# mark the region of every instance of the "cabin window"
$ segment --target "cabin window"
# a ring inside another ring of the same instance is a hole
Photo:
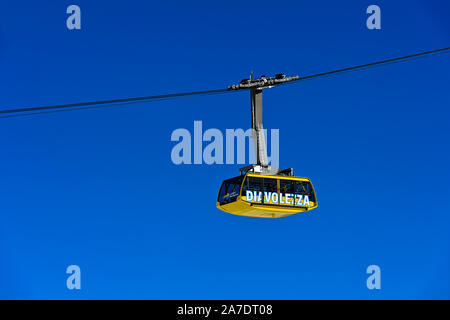
[[[218,201],[222,204],[224,204],[236,201],[237,197],[239,194],[240,189],[243,177],[240,176],[235,178],[224,181],[219,192]]]
[[[283,193],[295,193],[295,181],[280,179],[280,192]]]
[[[245,194],[247,190],[254,191],[262,191],[262,178],[256,177],[247,177],[244,183],[244,185],[242,191],[242,195],[246,195]]]
[[[310,201],[316,202],[315,201],[314,193],[313,191],[311,183],[307,181],[295,181],[295,193],[297,194],[308,195]]]
[[[244,182],[241,195],[245,197],[247,191],[257,192],[257,193],[261,192],[261,203],[266,202],[265,197],[266,193],[279,193],[283,195],[283,197],[287,194],[299,194],[303,196],[307,195],[310,201],[315,202],[315,196],[312,187],[311,183],[307,181],[303,181],[283,179],[269,178],[255,177],[247,176]],[[278,180],[280,188],[278,191],[277,184]]]
[[[262,191],[269,192],[277,192],[277,179],[265,178],[263,180],[263,184],[264,190]]]

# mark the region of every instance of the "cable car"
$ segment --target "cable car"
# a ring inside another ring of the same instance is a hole
[[[219,191],[217,202],[217,208],[228,213],[244,216],[266,218],[276,218],[285,217],[290,215],[315,209],[318,205],[314,189],[311,181],[307,178],[291,176],[280,173],[276,175],[271,175],[253,172],[250,172],[224,181]]]
[[[252,137],[255,149],[256,164],[240,169],[240,176],[225,180],[222,184],[218,195],[216,205],[218,209],[232,214],[244,216],[266,218],[278,218],[315,209],[318,205],[316,195],[311,182],[308,178],[294,177],[292,168],[283,170],[269,166],[265,139],[262,122],[262,95],[263,89],[271,88],[284,83],[298,80],[299,76],[288,77],[284,74],[277,74],[276,76],[267,78],[263,75],[258,79],[244,79],[237,85],[230,86],[228,90],[241,90],[246,89],[250,90],[251,104],[251,117]]]

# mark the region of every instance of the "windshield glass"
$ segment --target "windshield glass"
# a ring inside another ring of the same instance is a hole
[[[224,181],[219,192],[218,201],[222,204],[229,203],[235,201],[236,201],[236,199],[239,194],[243,176],[239,176],[239,177],[234,178]]]

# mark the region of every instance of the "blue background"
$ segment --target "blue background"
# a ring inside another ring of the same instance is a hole
[[[280,129],[280,167],[294,167],[297,175],[310,177],[318,193],[319,209],[281,219],[253,219],[225,214],[214,207],[221,180],[237,175],[240,165],[174,165],[169,156],[175,143],[170,141],[171,132],[179,127],[193,131],[193,120],[202,120],[204,129],[249,128],[250,118],[247,92],[16,118],[0,119],[0,298],[47,299],[143,299],[348,299],[391,299],[450,298],[449,169],[450,64],[448,54],[280,87],[264,93],[264,127]],[[0,19],[0,108],[24,107],[221,88],[239,81],[253,71],[258,75],[280,73],[306,75],[442,47],[450,45],[449,2],[443,1],[102,1],[1,1]],[[71,291],[66,288],[66,267],[74,263],[82,267],[82,289]],[[73,31],[66,29],[66,7],[72,3],[81,6],[82,30]],[[382,30],[366,29],[366,8],[373,3],[381,6]],[[373,264],[381,266],[381,290],[366,289],[366,268]]]

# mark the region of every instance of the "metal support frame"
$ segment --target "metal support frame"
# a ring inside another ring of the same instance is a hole
[[[268,167],[265,171],[261,166],[254,165],[250,165],[239,169],[240,171],[240,175],[244,175],[248,173],[260,173],[273,175],[294,176],[294,173],[293,168],[284,169],[272,168]]]
[[[256,165],[251,165],[240,169],[241,175],[247,173],[253,173],[274,174],[292,176],[294,172],[292,168],[282,170],[277,168],[271,168],[268,164],[267,146],[263,127],[262,114],[262,97],[263,89],[271,88],[277,85],[299,80],[299,76],[287,77],[283,74],[279,74],[274,77],[267,78],[263,75],[258,79],[253,79],[253,73],[250,79],[243,79],[240,84],[230,86],[228,90],[250,90],[251,106],[251,120],[252,136],[254,145],[256,161]]]
[[[264,168],[268,168],[268,161],[267,150],[264,132],[262,120],[262,89],[256,88],[250,89],[251,101],[251,124],[255,153],[256,161],[257,165],[259,165]]]

